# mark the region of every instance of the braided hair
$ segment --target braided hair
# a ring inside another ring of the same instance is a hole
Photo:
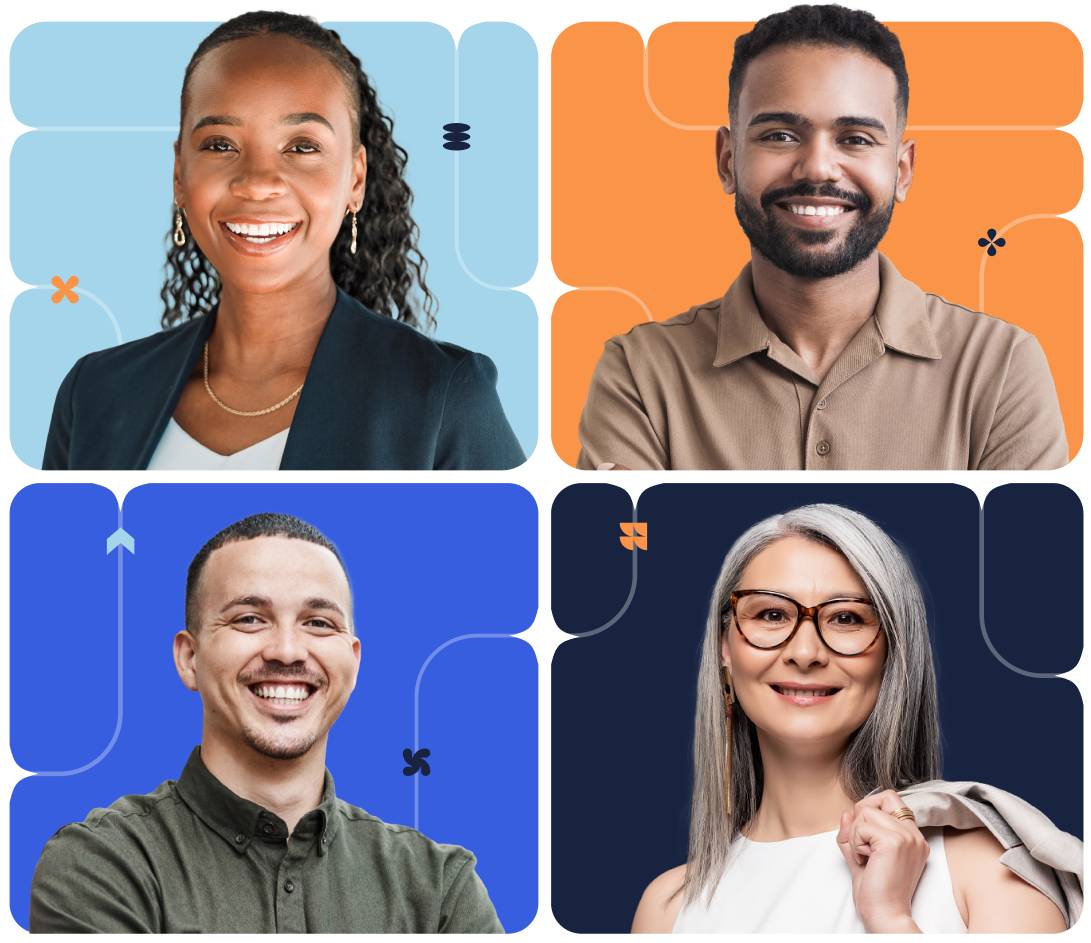
[[[343,75],[354,105],[353,134],[366,149],[368,170],[355,254],[350,252],[350,228],[347,216],[330,249],[330,270],[336,285],[374,311],[424,330],[434,328],[436,302],[425,281],[427,264],[418,246],[419,230],[410,213],[412,193],[403,176],[408,154],[393,139],[393,121],[383,111],[358,57],[350,53],[334,30],[326,29],[310,17],[280,12],[257,11],[240,15],[220,25],[201,42],[185,70],[181,96],[181,112],[184,116],[188,84],[196,66],[209,51],[235,40],[270,33],[292,37],[321,53]],[[169,238],[164,284],[160,294],[165,307],[161,322],[165,328],[214,311],[220,299],[220,281],[218,273],[191,237],[180,248]],[[418,312],[409,300],[415,281],[423,298],[423,311]]]

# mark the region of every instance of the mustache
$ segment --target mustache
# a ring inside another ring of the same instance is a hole
[[[871,201],[866,195],[842,190],[830,184],[826,184],[816,187],[803,181],[791,187],[770,191],[763,195],[760,202],[763,210],[768,210],[770,206],[791,197],[814,197],[841,200],[865,212],[871,208]]]
[[[247,687],[255,684],[283,682],[300,682],[308,684],[317,689],[326,686],[327,678],[314,674],[303,665],[288,665],[276,662],[268,662],[264,670],[239,676],[239,682]]]

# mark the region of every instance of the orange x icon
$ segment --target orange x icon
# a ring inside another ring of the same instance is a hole
[[[619,537],[622,546],[628,550],[640,549],[641,550],[648,550],[647,527],[647,522],[621,522],[619,526],[624,536]]]
[[[63,281],[59,275],[55,275],[51,281],[52,285],[59,290],[51,294],[51,300],[54,304],[58,304],[65,299],[74,304],[78,302],[79,297],[73,290],[79,281],[78,277],[74,275],[70,277],[67,281]]]

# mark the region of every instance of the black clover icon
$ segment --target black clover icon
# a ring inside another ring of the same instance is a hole
[[[408,747],[403,750],[403,759],[407,765],[403,769],[403,775],[407,776],[411,776],[419,772],[425,776],[430,775],[430,767],[426,759],[430,754],[430,750],[425,747],[414,752]]]
[[[987,254],[995,257],[997,249],[1006,246],[1006,240],[1002,237],[996,239],[996,230],[991,228],[987,230],[987,237],[982,237],[978,239],[978,243],[979,247],[987,247]]]

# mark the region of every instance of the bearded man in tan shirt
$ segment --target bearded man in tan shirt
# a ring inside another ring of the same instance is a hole
[[[877,250],[897,202],[905,201],[913,175],[915,142],[903,139],[908,105],[908,78],[899,39],[867,12],[811,5],[768,16],[737,41],[730,77],[730,126],[717,133],[718,171],[725,193],[734,194],[736,215],[752,246],[752,258],[725,296],[664,322],[642,324],[608,342],[594,375],[580,424],[580,468],[712,469],[1056,469],[1068,460],[1064,427],[1048,364],[1036,338],[1017,327],[928,294],[906,279]]]

